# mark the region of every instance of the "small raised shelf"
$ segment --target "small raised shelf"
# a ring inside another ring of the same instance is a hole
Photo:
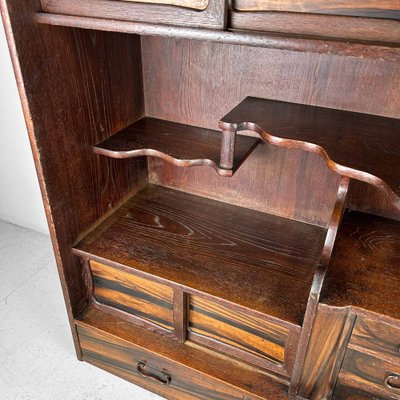
[[[183,286],[190,293],[199,291],[261,312],[298,326],[302,323],[315,271],[320,261],[327,230],[323,228],[292,220],[157,186],[149,185],[130,200],[95,229],[73,249],[75,254],[108,264],[134,269]]]
[[[362,181],[377,187],[384,193],[395,208],[400,209],[400,120],[365,114],[304,105],[264,99],[248,97],[236,107],[220,121],[220,129],[241,130],[249,130],[259,133],[263,140],[272,144],[284,147],[297,148],[316,153],[323,157],[328,167],[339,174],[351,178]]]
[[[321,298],[321,302],[338,307],[353,306],[388,316],[396,319],[400,319],[400,276],[399,272],[400,260],[400,222],[359,212],[345,212],[336,242]]]
[[[221,157],[221,150],[226,151],[221,144],[222,137],[221,132],[148,117],[144,117],[136,122],[97,145],[94,149],[95,153],[114,158],[127,158],[143,156],[152,156],[161,158],[180,167],[186,167],[207,165],[212,167],[222,176],[231,176],[256,146],[260,143],[259,139],[237,135],[232,168],[223,168],[220,163]]]

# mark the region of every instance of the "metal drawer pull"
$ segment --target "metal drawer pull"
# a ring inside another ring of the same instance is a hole
[[[140,363],[139,361],[136,367],[138,374],[143,377],[153,380],[161,384],[166,386],[170,384],[172,378],[171,377],[166,371],[160,371],[161,378],[145,371],[146,366],[147,366],[146,362],[141,361]]]
[[[393,391],[399,392],[400,394],[400,375],[391,372],[387,372],[386,379],[385,377],[384,383],[386,387]]]

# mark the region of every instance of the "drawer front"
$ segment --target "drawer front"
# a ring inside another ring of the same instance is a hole
[[[292,34],[343,39],[350,39],[366,41],[379,41],[398,44],[400,35],[400,2],[396,0],[233,0],[231,8],[230,27],[242,30],[274,32]]]
[[[393,357],[400,362],[400,328],[384,322],[371,319],[365,316],[358,316],[354,328],[350,342],[350,344],[360,347],[373,352],[379,353],[386,356]]]
[[[135,22],[168,25],[200,27],[218,29],[225,28],[227,16],[227,9],[225,0],[41,0],[42,8],[44,12],[69,15]]]
[[[82,349],[83,360],[91,363],[112,373],[169,399],[184,400],[261,400],[255,396],[249,397],[239,389],[209,376],[157,355],[143,348],[98,330],[83,326],[78,326],[79,341]]]
[[[375,399],[400,399],[400,364],[389,362],[384,359],[378,358],[354,349],[348,348],[339,377],[338,382],[339,386],[350,387],[355,391],[362,392],[362,396],[370,396]]]
[[[168,286],[142,278],[138,276],[94,261],[90,261],[90,267],[93,278],[93,290],[95,299],[99,303],[138,317],[153,323],[164,328],[172,331],[174,327],[173,302],[173,290]]]
[[[275,11],[301,13],[344,15],[358,17],[387,18],[388,19],[400,19],[400,4],[398,0],[233,0],[234,9],[241,11],[255,11],[262,12]]]
[[[265,360],[269,363],[280,365],[284,363],[286,347],[289,335],[288,329],[256,316],[251,315],[243,310],[222,305],[197,296],[190,296],[189,319],[189,338],[194,341],[201,343],[232,356],[238,355],[240,358],[260,365],[260,360]],[[250,357],[245,357],[246,352]]]

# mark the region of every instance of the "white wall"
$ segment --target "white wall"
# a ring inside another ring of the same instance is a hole
[[[0,219],[7,221],[42,232],[48,233],[47,225],[32,156],[21,106],[3,27],[0,17]]]

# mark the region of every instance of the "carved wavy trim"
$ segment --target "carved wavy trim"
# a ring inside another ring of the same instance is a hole
[[[387,198],[396,209],[400,210],[400,198],[387,183],[380,178],[374,175],[364,171],[355,169],[339,163],[335,162],[321,145],[317,145],[313,143],[297,140],[278,137],[271,134],[257,124],[251,122],[231,123],[220,121],[219,125],[221,129],[233,129],[237,131],[249,130],[257,133],[264,142],[281,147],[299,149],[319,155],[325,162],[328,168],[342,176],[344,176],[367,183],[378,188]]]
[[[101,148],[94,146],[94,153],[113,158],[120,159],[124,159],[137,157],[144,156],[149,156],[158,158],[162,159],[167,162],[179,167],[183,167],[206,166],[212,167],[219,175],[224,177],[228,177],[232,176],[234,171],[226,169],[220,168],[217,162],[210,159],[183,159],[175,158],[161,151],[154,149],[141,149],[125,151],[115,151]]]

